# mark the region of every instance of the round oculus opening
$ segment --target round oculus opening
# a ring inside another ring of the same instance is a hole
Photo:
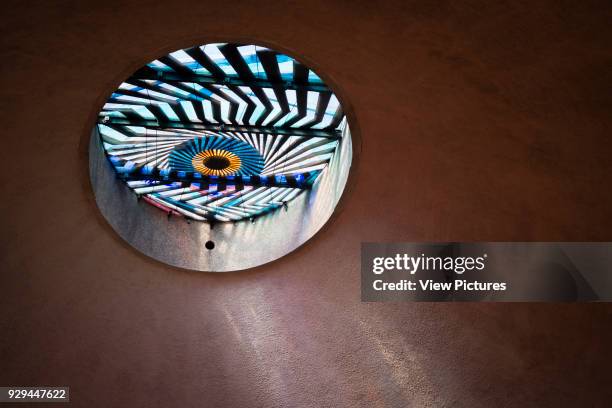
[[[228,168],[230,165],[230,161],[226,157],[218,156],[210,156],[203,161],[204,166],[210,169],[215,170],[222,170]]]
[[[262,45],[216,42],[176,50],[149,62],[135,72],[117,90],[109,90],[109,99],[101,109],[91,135],[89,152],[91,182],[99,209],[118,234],[144,254],[171,265],[203,271],[220,272],[246,269],[273,261],[293,251],[315,235],[333,214],[349,177],[353,155],[351,130],[345,114],[349,109],[341,104],[333,89],[311,67],[287,54]],[[130,98],[129,104],[117,102],[117,96]],[[131,193],[143,199],[132,201]],[[215,248],[218,241],[224,242],[221,249]],[[159,105],[160,99],[172,101]]]

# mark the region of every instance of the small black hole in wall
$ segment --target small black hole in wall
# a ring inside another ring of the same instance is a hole
[[[205,244],[205,246],[208,250],[212,250],[215,246],[215,245],[213,241],[207,241]]]

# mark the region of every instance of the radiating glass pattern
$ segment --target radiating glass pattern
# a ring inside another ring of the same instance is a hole
[[[290,57],[260,46],[235,44],[209,44],[173,52],[142,67],[115,90],[99,114],[98,128],[104,149],[118,176],[140,197],[169,214],[179,215],[200,221],[237,221],[258,216],[280,208],[312,186],[329,162],[339,144],[345,124],[343,111],[335,95],[312,70]]]

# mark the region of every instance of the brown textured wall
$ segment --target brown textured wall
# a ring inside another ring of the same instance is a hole
[[[215,3],[174,1],[6,2],[2,4],[1,124],[3,173],[0,205],[1,253],[0,385],[70,385],[74,407],[319,406],[348,407],[459,406],[605,406],[610,398],[612,307],[605,304],[362,304],[359,300],[359,245],[361,241],[493,240],[612,240],[611,138],[612,78],[612,9],[608,2],[490,2],[370,2],[336,1]],[[252,271],[218,276],[177,270],[143,257],[120,240],[98,214],[87,179],[86,143],[94,116],[107,93],[129,72],[162,52],[222,37],[262,40],[292,52],[326,73],[352,105],[363,142],[358,173],[341,213],[325,231],[291,256]]]

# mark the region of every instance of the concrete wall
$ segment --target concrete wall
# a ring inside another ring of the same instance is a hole
[[[0,116],[2,178],[0,208],[0,385],[70,385],[73,407],[440,407],[527,407],[608,406],[611,399],[612,306],[608,304],[369,304],[360,302],[359,261],[361,241],[612,240],[612,160],[612,75],[612,14],[609,2],[401,1],[212,2],[200,1],[7,1],[3,2],[0,42],[2,46]],[[219,39],[257,40],[301,58],[337,86],[342,102],[351,101],[350,113],[358,119],[362,148],[351,194],[323,233],[280,260],[245,272],[219,274],[188,272],[157,262],[130,247],[104,220],[95,202],[89,176],[88,147],[94,118],[111,89],[145,62],[183,46]]]
[[[275,260],[293,251],[319,231],[332,215],[343,193],[351,167],[353,151],[350,128],[345,125],[342,139],[328,166],[310,190],[301,194],[289,203],[286,209],[281,209],[257,218],[254,224],[248,220],[236,223],[217,223],[212,230],[210,224],[194,221],[187,223],[184,217],[168,217],[164,213],[145,202],[139,202],[134,194],[125,183],[118,181],[110,163],[105,157],[97,127],[93,127],[89,149],[90,175],[97,205],[105,218],[119,235],[132,246],[146,255],[170,265],[188,269],[213,272],[227,272],[255,267]],[[205,249],[205,243],[210,240],[216,244],[213,250]]]

